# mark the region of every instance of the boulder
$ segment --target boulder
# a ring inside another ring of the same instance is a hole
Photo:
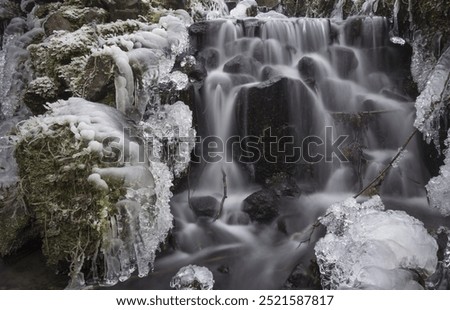
[[[202,196],[200,197],[192,197],[190,201],[190,205],[193,211],[197,217],[208,217],[213,218],[218,214],[220,207],[220,203],[215,197],[209,196]]]
[[[258,61],[251,57],[250,57],[243,55],[238,55],[233,58],[227,62],[224,66],[223,71],[229,73],[238,73],[247,74],[255,76],[258,74],[259,68],[261,68],[262,64]]]
[[[305,56],[301,58],[297,64],[297,68],[299,72],[299,73],[303,80],[308,86],[313,87],[322,79],[322,77],[320,73],[320,69],[319,65],[316,60],[315,61],[312,57],[306,56]]]
[[[219,64],[220,59],[220,55],[218,50],[214,48],[206,48],[203,50],[198,54],[197,61],[203,64],[207,70],[216,69]]]
[[[263,189],[247,197],[244,201],[242,210],[249,215],[250,219],[255,222],[262,223],[270,223],[279,215],[279,211],[278,200],[274,192],[268,189]]]
[[[318,265],[315,261],[311,261],[311,264],[307,267],[302,264],[297,265],[289,277],[283,285],[283,289],[293,290],[294,289],[311,289],[318,290],[322,289],[320,282],[320,274]]]
[[[330,46],[328,50],[331,62],[337,73],[340,77],[345,78],[349,78],[352,74],[357,68],[359,64],[359,62],[353,50],[349,48],[340,46]]]
[[[260,142],[256,147],[260,157],[247,160],[241,160],[253,165],[254,178],[256,182],[262,183],[276,173],[283,172],[293,174],[296,167],[295,161],[286,157],[293,154],[293,144],[286,140],[280,141],[281,137],[292,137],[295,143],[299,143],[314,130],[314,119],[319,120],[315,115],[314,99],[307,87],[300,81],[278,76],[254,86],[244,88],[238,93],[236,101],[239,133],[243,136],[251,136],[259,138]],[[243,151],[250,151],[244,144]],[[268,139],[275,140],[273,144]]]

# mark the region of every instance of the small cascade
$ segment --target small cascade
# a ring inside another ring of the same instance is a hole
[[[174,252],[156,261],[155,268],[179,268],[191,264],[206,266],[214,273],[215,288],[252,289],[281,288],[293,269],[304,275],[307,288],[314,287],[313,276],[306,271],[316,268],[309,261],[314,258],[313,246],[318,237],[311,225],[331,204],[341,201],[362,189],[390,162],[413,130],[414,112],[413,100],[402,90],[402,71],[409,66],[403,62],[399,48],[390,42],[387,19],[379,17],[354,17],[344,21],[324,19],[291,18],[263,15],[256,18],[214,20],[207,23],[207,32],[193,34],[192,40],[199,50],[197,59],[206,65],[207,75],[196,99],[202,160],[194,166],[187,190],[174,196],[171,203],[175,219],[174,239],[177,247]],[[417,143],[414,139],[376,190],[385,197],[406,197],[412,201],[417,197],[421,209],[425,196],[424,186],[428,176],[423,170]],[[131,281],[128,287],[139,287],[158,284]],[[280,175],[289,182],[275,185]],[[169,274],[160,277],[170,281]]]

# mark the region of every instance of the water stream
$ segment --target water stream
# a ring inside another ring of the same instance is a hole
[[[173,236],[174,249],[168,251],[156,261],[156,273],[147,279],[133,280],[119,286],[127,288],[167,288],[171,276],[182,266],[192,264],[207,266],[214,274],[217,289],[280,289],[298,264],[304,275],[303,289],[316,287],[307,272],[312,266],[314,241],[324,234],[322,230],[315,231],[309,243],[304,241],[310,226],[330,205],[353,195],[372,180],[389,162],[413,130],[414,113],[413,100],[405,91],[401,77],[405,68],[400,48],[389,42],[387,21],[383,18],[369,18],[354,18],[341,22],[324,19],[253,19],[212,21],[199,55],[205,55],[208,74],[199,93],[197,112],[201,120],[199,131],[203,137],[216,137],[216,141],[258,134],[267,126],[280,138],[282,134],[292,135],[295,146],[301,146],[304,139],[313,136],[333,141],[340,135],[348,136],[342,148],[348,162],[330,155],[322,145],[310,150],[316,155],[324,154],[323,160],[317,163],[297,162],[285,169],[284,162],[273,163],[272,169],[280,167],[294,178],[303,193],[298,197],[281,197],[278,202],[279,216],[271,222],[264,224],[252,223],[242,209],[244,199],[261,188],[268,171],[263,161],[241,163],[237,160],[236,151],[224,143],[223,153],[233,155],[213,163],[203,160],[194,170],[189,189],[176,195],[171,202],[176,227]],[[446,221],[428,207],[424,187],[429,177],[425,169],[419,149],[418,141],[414,140],[399,162],[385,177],[379,192],[389,208],[407,211],[432,227],[437,227]],[[227,197],[220,217],[216,222],[209,218],[197,217],[189,207],[189,198],[212,196],[219,202],[223,196],[223,175],[226,175]],[[276,154],[277,161],[285,159],[286,153]],[[328,126],[332,128],[333,136],[326,136]],[[282,124],[287,130],[281,132],[278,124]]]

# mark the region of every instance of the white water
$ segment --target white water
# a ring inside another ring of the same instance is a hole
[[[190,264],[206,266],[214,273],[215,288],[252,289],[276,289],[281,287],[297,264],[303,264],[306,270],[314,257],[313,250],[314,242],[324,233],[319,229],[311,235],[311,243],[305,242],[311,231],[311,224],[333,204],[350,197],[371,181],[390,161],[413,129],[414,111],[412,102],[396,83],[396,53],[390,42],[386,20],[382,18],[366,18],[358,25],[356,18],[341,22],[319,19],[269,19],[259,18],[240,21],[229,19],[222,22],[217,33],[211,34],[204,47],[218,51],[218,64],[210,68],[202,89],[199,108],[204,118],[199,131],[202,136],[216,136],[225,141],[231,136],[248,134],[254,124],[251,115],[241,118],[237,107],[249,105],[241,95],[256,87],[263,87],[268,83],[266,72],[270,68],[273,75],[289,78],[285,102],[278,100],[274,104],[287,106],[289,112],[288,123],[295,129],[297,142],[312,134],[323,137],[326,126],[333,126],[334,138],[338,135],[348,135],[347,146],[354,146],[357,157],[350,163],[335,161],[329,163],[321,162],[311,166],[312,173],[300,172],[294,175],[300,186],[306,185],[314,192],[295,198],[284,197],[279,200],[280,216],[270,224],[249,223],[248,216],[241,210],[244,199],[262,187],[254,181],[255,165],[245,168],[235,160],[231,162],[201,163],[190,180],[190,197],[212,196],[221,201],[224,189],[223,172],[226,176],[227,196],[221,216],[217,221],[196,217],[189,207],[188,192],[182,192],[171,199],[172,210],[176,219],[174,237],[177,250],[157,260],[155,268],[162,271],[157,278],[167,281],[175,274],[177,268]],[[427,179],[419,154],[417,143],[413,140],[404,156],[385,177],[380,192],[394,208],[405,209],[411,207],[414,214],[425,214],[428,219],[439,216],[427,210],[424,187]],[[238,56],[249,63],[245,72],[226,73],[227,62]],[[311,61],[315,67],[312,76],[301,75],[296,66],[301,59]],[[131,281],[127,287],[151,287],[157,284],[150,280],[147,284]],[[357,34],[352,34],[352,27],[357,27]]]

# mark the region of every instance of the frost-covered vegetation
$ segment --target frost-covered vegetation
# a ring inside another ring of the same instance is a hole
[[[139,129],[131,125],[119,111],[103,105],[74,98],[65,101],[60,101],[49,106],[49,110],[45,115],[34,117],[18,125],[16,157],[18,162],[22,193],[27,199],[30,220],[35,221],[43,243],[42,250],[51,265],[70,261],[71,288],[82,287],[85,283],[85,278],[91,283],[110,285],[128,279],[133,271],[137,268],[139,276],[145,276],[150,272],[156,251],[172,226],[172,217],[169,210],[168,202],[172,177],[167,166],[155,164],[154,168],[139,145],[123,132],[128,127],[134,135],[139,135]]]
[[[187,26],[193,21],[187,12],[152,8],[147,1],[139,2],[139,8],[147,8],[139,18],[121,20],[117,9],[123,4],[125,15],[137,8],[125,2],[108,11],[107,7],[84,6],[84,1],[66,1],[46,4],[23,4],[22,8],[13,6],[6,12],[3,5],[0,18],[11,18],[3,43],[8,47],[0,53],[2,112],[2,116],[15,116],[1,128],[1,132],[10,143],[1,152],[2,157],[13,163],[11,169],[3,168],[0,213],[1,236],[0,255],[10,255],[30,240],[38,238],[42,241],[42,251],[50,265],[72,277],[68,288],[81,288],[90,284],[111,285],[128,279],[135,270],[140,277],[145,276],[151,271],[156,252],[172,227],[172,217],[169,206],[173,178],[182,176],[189,163],[192,143],[180,143],[178,138],[196,135],[192,128],[192,113],[181,101],[172,106],[159,107],[159,86],[169,75],[179,91],[187,86],[187,78],[183,73],[172,70],[178,57],[186,53],[188,46]],[[34,114],[41,114],[20,122],[15,130],[10,131],[16,122],[28,116],[19,116],[15,110],[24,110],[21,99]],[[28,12],[27,20],[14,17],[21,9]],[[163,157],[162,147],[174,150],[171,158]],[[165,136],[171,131],[170,140]],[[91,102],[81,98],[87,98],[97,102]],[[58,99],[76,96],[66,100]]]

